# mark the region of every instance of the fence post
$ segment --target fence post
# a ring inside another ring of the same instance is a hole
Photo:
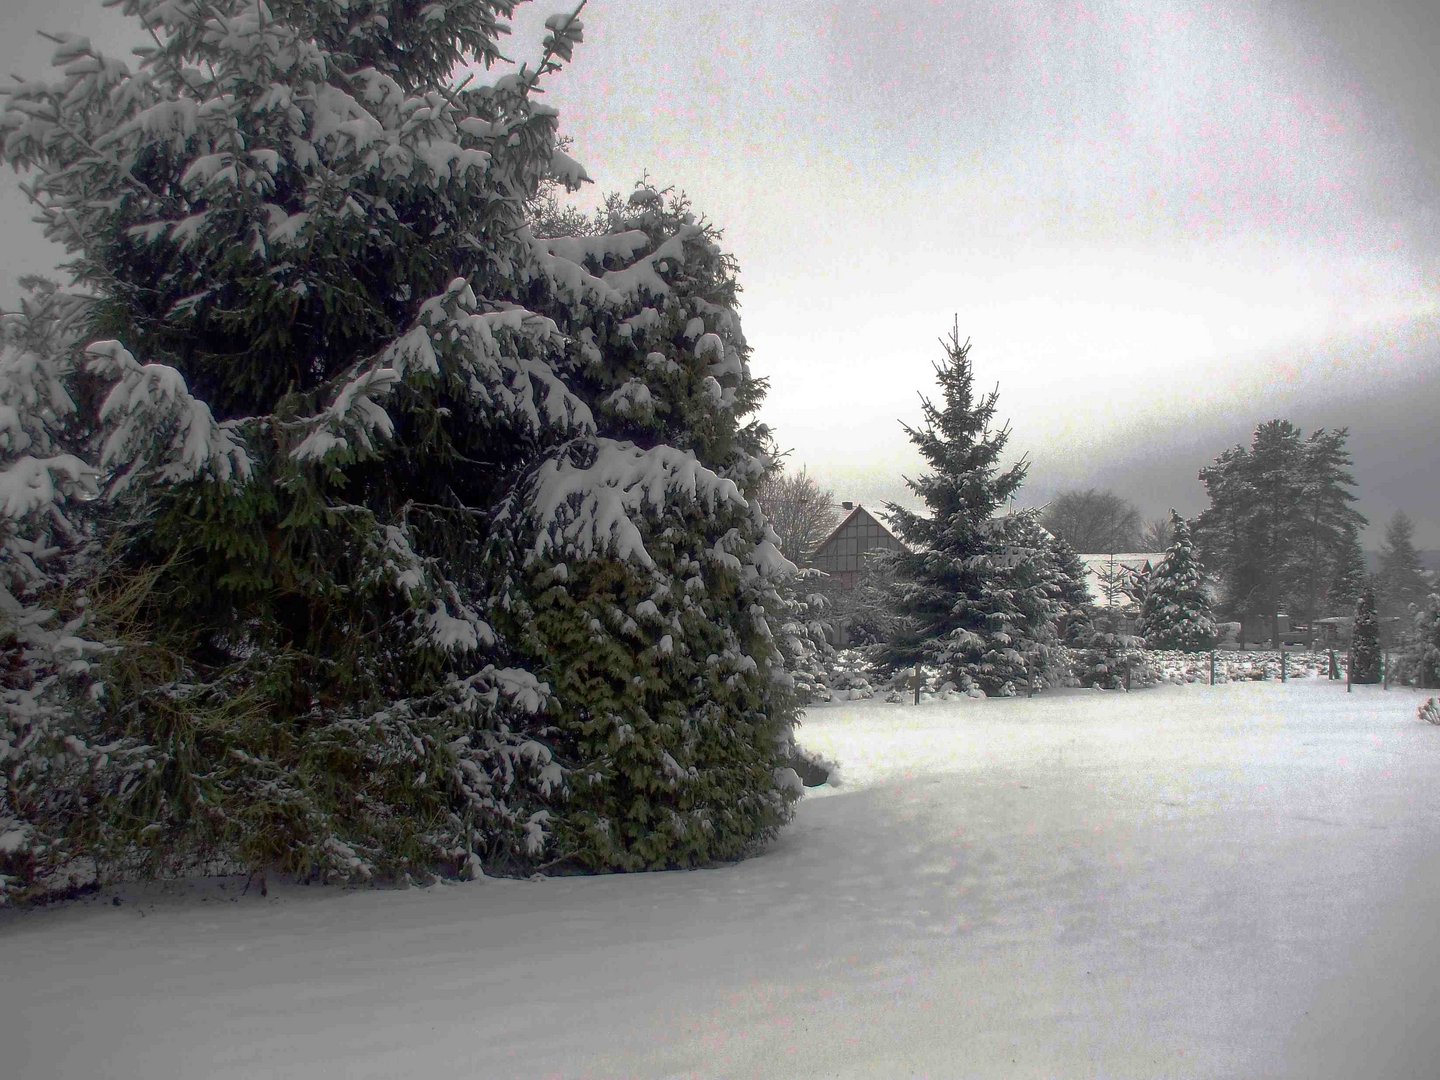
[[[1335,649],[1332,647],[1328,649],[1328,657],[1329,661],[1328,674],[1329,679],[1333,681],[1338,681],[1339,677],[1339,673],[1338,662]]]
[[[1383,673],[1382,688],[1388,691],[1390,676],[1390,651],[1388,647],[1382,651],[1382,669]]]
[[[1288,682],[1288,653],[1286,653],[1282,645],[1280,656],[1281,656],[1281,679],[1282,683]]]
[[[1347,654],[1346,677],[1346,688],[1348,694],[1353,692],[1352,676],[1353,668],[1353,646]]]
[[[1216,649],[1210,650],[1210,673],[1209,684],[1214,687],[1216,678]]]

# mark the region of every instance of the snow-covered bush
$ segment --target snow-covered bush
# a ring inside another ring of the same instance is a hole
[[[1432,724],[1440,725],[1440,701],[1433,697],[1426,700],[1418,709],[1418,718]]]
[[[1142,640],[1119,629],[1114,619],[1101,613],[1090,623],[1078,642],[1069,651],[1074,676],[1080,686],[1111,690],[1152,685],[1158,678],[1158,672],[1145,653]]]
[[[813,586],[820,572],[812,570],[801,570],[780,590],[784,606],[778,615],[777,641],[793,682],[797,705],[831,700],[831,683],[836,651],[827,638],[826,621],[831,602],[823,593],[807,590],[807,586]]]
[[[1284,677],[1293,679],[1329,677],[1329,655],[1324,652],[1292,652],[1287,650],[1283,655],[1276,651],[1251,651],[1221,650],[1216,653],[1215,668],[1215,682],[1220,683],[1239,681],[1280,681]],[[1156,671],[1158,681],[1170,683],[1208,683],[1210,678],[1210,655],[1184,651],[1162,650],[1144,650],[1145,658]],[[1337,660],[1337,670],[1343,674],[1345,658],[1341,655]]]
[[[579,21],[552,17],[540,67],[452,87],[456,65],[494,62],[509,0],[413,5],[346,0],[122,0],[153,37],[134,70],[70,36],[55,50],[58,78],[7,87],[0,122],[5,161],[35,173],[32,187],[50,236],[68,248],[78,280],[94,295],[85,355],[100,391],[82,420],[94,431],[106,521],[104,579],[95,584],[126,623],[105,663],[96,737],[140,754],[143,769],[94,774],[82,832],[91,854],[130,873],[180,872],[211,859],[335,879],[519,868],[566,859],[594,866],[676,865],[732,856],[782,824],[796,795],[787,756],[794,693],[768,621],[789,568],[746,492],[764,471],[768,432],[745,418],[760,402],[736,314],[734,268],[711,229],[678,201],[643,187],[602,237],[537,238],[525,209],[546,179],[576,186],[584,173],[556,144],[556,115],[531,95],[580,39]],[[95,474],[58,465],[44,472],[58,492]],[[632,756],[616,752],[630,729],[649,733]],[[585,680],[636,635],[603,679]]]
[[[853,648],[837,650],[830,670],[829,681],[833,698],[837,700],[858,700],[872,698],[876,692],[871,680],[871,661],[866,650]]]

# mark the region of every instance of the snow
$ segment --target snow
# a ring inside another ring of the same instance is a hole
[[[127,889],[47,910],[0,913],[0,1035],[10,1076],[405,1077],[876,1077],[1412,1077],[1430,1075],[1440,1052],[1437,920],[1440,831],[1431,796],[1440,767],[1440,731],[1416,718],[1422,692],[1304,681],[1165,686],[1126,694],[1071,690],[1015,699],[848,702],[811,709],[799,734],[803,745],[843,764],[845,786],[811,791],[788,830],[760,857],[717,870],[349,891],[272,884],[268,898],[232,882]]]

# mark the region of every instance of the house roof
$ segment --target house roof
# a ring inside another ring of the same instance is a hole
[[[901,548],[908,551],[907,545],[893,534],[886,524],[869,511],[862,505],[857,503],[841,520],[827,537],[816,547],[812,560],[821,556],[832,543],[843,534],[852,523],[864,522],[872,522]]]

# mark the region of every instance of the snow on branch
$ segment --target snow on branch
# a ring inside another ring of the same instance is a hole
[[[735,483],[702,466],[693,453],[664,445],[647,450],[628,442],[598,439],[594,460],[588,465],[576,465],[568,456],[546,462],[537,473],[532,511],[540,524],[531,554],[536,558],[573,553],[583,557],[612,555],[653,569],[653,562],[634,518],[647,512],[659,516],[675,498],[699,501],[711,515],[727,505],[748,513],[748,506]]]
[[[401,377],[396,369],[387,366],[371,367],[342,384],[331,405],[318,415],[305,422],[310,432],[291,452],[292,457],[301,462],[319,462],[335,454],[344,454],[356,446],[366,451],[373,451],[375,435],[386,440],[393,435],[394,426],[387,412],[375,399],[387,395]]]
[[[86,348],[89,371],[116,381],[100,410],[100,418],[108,430],[101,454],[101,465],[120,471],[111,493],[123,490],[139,474],[153,469],[152,477],[163,483],[185,482],[206,473],[223,483],[243,481],[251,474],[251,462],[233,422],[217,423],[207,404],[190,394],[184,378],[177,369],[157,363],[141,365],[118,341],[95,342]]]
[[[486,311],[465,278],[459,276],[450,282],[445,292],[423,303],[418,321],[426,328],[431,340],[455,343],[450,354],[472,374],[470,391],[497,404],[537,433],[548,428],[583,434],[595,430],[593,415],[585,401],[573,393],[556,373],[551,357],[565,346],[567,339],[552,320],[515,304],[495,303]],[[424,365],[434,360],[434,349],[426,351],[413,331],[394,345],[393,353]]]

